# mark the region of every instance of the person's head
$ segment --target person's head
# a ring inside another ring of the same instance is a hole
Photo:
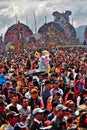
[[[65,113],[65,110],[68,108],[66,107],[62,104],[58,104],[56,108],[57,112],[57,116],[60,117],[64,117]]]
[[[44,121],[48,119],[48,114],[49,116],[50,112],[47,108],[46,110],[45,108],[43,116],[44,120]]]
[[[66,124],[66,127],[68,127],[72,124],[73,118],[74,117],[68,117]]]
[[[33,86],[35,85],[31,84],[27,86],[29,87],[28,88],[29,92],[31,92],[31,89],[35,87]]]
[[[9,111],[13,111],[17,113],[19,113],[19,111],[18,111],[16,106],[11,105],[9,108]]]
[[[35,99],[38,97],[38,89],[39,88],[35,87],[31,89],[30,94],[31,92],[31,96],[34,100]]]
[[[8,112],[6,116],[7,121],[13,126],[19,121],[19,114],[15,113],[17,112],[12,111],[10,112]]]
[[[51,74],[50,78],[54,80],[54,79],[58,78],[58,73],[54,72],[52,73]]]
[[[5,85],[8,89],[9,88],[11,83],[9,82],[11,81],[6,81]]]
[[[55,100],[59,100],[62,95],[61,94],[59,91],[56,91],[53,96],[54,101]]]
[[[16,94],[15,93],[12,97],[11,101],[14,106],[16,106],[18,102],[19,98],[18,100],[18,95]]]
[[[70,100],[75,101],[76,97],[76,94],[75,93],[71,91],[68,96],[68,99],[66,100]]]
[[[46,80],[45,83],[45,88],[50,90],[51,88],[51,81],[50,80]]]
[[[79,122],[79,126],[85,128],[87,128],[87,112],[82,112],[80,116]]]
[[[21,100],[21,104],[23,108],[27,108],[28,104],[28,99],[25,97],[24,96]]]
[[[26,87],[26,83],[23,79],[21,82],[21,87]]]
[[[35,108],[32,113],[33,113],[34,117],[38,120],[40,121],[44,118],[43,117],[44,110],[43,110],[40,108]]]
[[[65,114],[66,118],[71,117],[72,117],[72,110],[71,109],[67,107],[66,111],[65,109]]]
[[[12,82],[12,86],[15,87],[17,87],[17,80],[12,79],[14,80],[10,81]]]
[[[52,101],[52,111],[57,112],[56,108],[58,104],[58,102],[59,101],[56,100]]]
[[[59,84],[58,85],[58,80],[54,80],[53,83],[53,84],[54,89],[57,89]]]
[[[64,76],[67,76],[68,72],[67,74],[67,70],[64,70],[64,74],[63,72]]]
[[[78,73],[75,78],[76,80],[80,80],[81,77]]]
[[[75,103],[71,100],[67,100],[67,103],[66,101],[65,106],[70,108],[72,111],[75,107]]]

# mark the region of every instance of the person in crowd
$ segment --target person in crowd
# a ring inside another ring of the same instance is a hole
[[[14,127],[17,122],[19,122],[19,114],[15,113],[17,112],[12,111],[10,112],[8,112],[6,116],[6,120],[8,121],[8,124],[6,128],[4,129],[7,130],[14,130]]]
[[[74,77],[74,73],[71,71],[69,75],[69,85],[72,91],[73,89],[74,91],[74,79],[75,81]]]
[[[63,101],[61,93],[58,91],[54,92],[56,93],[52,93],[52,95],[48,98],[47,103],[47,109],[50,110],[52,109],[52,103],[55,101],[57,101],[57,103],[62,103]]]
[[[79,123],[80,130],[87,130],[87,112],[82,112],[80,116]]]
[[[25,93],[28,92],[28,88],[26,82],[26,81],[27,80],[23,79],[22,78],[20,87],[19,92],[23,95],[21,96],[25,96]]]
[[[71,108],[71,112],[74,117],[75,115],[75,104],[72,100],[68,100],[65,104],[65,106],[69,108],[70,110]]]
[[[9,94],[9,89],[11,85],[10,81],[6,81],[6,83],[4,85],[2,90],[4,95],[5,95],[6,101],[8,103],[10,103]]]
[[[36,107],[39,106],[37,107],[44,108],[44,104],[42,99],[39,95],[38,92],[39,94],[38,89],[39,88],[35,87],[33,88],[32,88],[30,92],[31,96],[29,99],[29,104],[27,105],[31,106],[31,110],[32,110]]]
[[[56,100],[52,101],[52,109],[49,115],[48,116],[48,120],[50,120],[50,121],[55,117],[57,113],[56,106],[57,106],[59,102],[57,100],[55,101]]]
[[[53,93],[58,92],[62,95],[60,96],[63,96],[63,91],[60,87],[59,89],[59,85],[58,80],[55,80],[54,78],[53,83],[53,88],[51,89],[51,93],[55,94]]]
[[[31,63],[29,58],[26,58],[26,67],[25,65],[26,69],[30,70],[31,66]]]
[[[65,110],[68,108],[66,107],[62,104],[58,104],[56,108],[57,112],[56,116],[52,119],[52,125],[55,130],[59,130],[57,129],[61,130],[62,129],[62,125],[64,122],[64,129],[66,126],[66,124],[64,120],[65,112]]]
[[[0,82],[1,88],[2,86],[5,82],[6,80],[5,79],[4,70],[5,72],[4,68],[4,64],[2,63],[0,63]]]
[[[47,106],[47,100],[51,95],[51,91],[50,93],[51,88],[51,84],[50,80],[46,80],[45,83],[42,94],[42,97],[44,104],[45,109]]]
[[[42,123],[44,110],[43,110],[40,108],[35,108],[33,111],[34,118],[34,122],[32,123],[31,128],[30,130],[39,130],[40,127],[44,125]]]
[[[10,99],[11,101],[12,96],[17,93],[17,88],[16,90],[17,84],[17,80],[13,80],[15,79],[11,80],[12,84],[9,88],[8,92],[8,96]]]
[[[69,84],[68,71],[66,70],[64,70],[62,77],[63,81],[64,81],[65,87],[70,85]]]
[[[21,116],[21,121],[25,122],[27,117],[28,117],[31,112],[31,109],[29,105],[28,107],[28,99],[25,97],[23,97],[21,101],[21,105],[23,106],[19,109],[19,112]]]
[[[36,121],[41,124],[40,129],[63,130],[72,129],[76,130],[87,129],[87,128],[83,128],[81,121],[83,117],[86,123],[86,114],[83,114],[85,115],[81,117],[81,116],[83,112],[87,112],[87,104],[86,79],[87,71],[86,73],[87,67],[87,49],[82,47],[78,47],[78,49],[74,47],[59,47],[57,51],[55,47],[53,52],[52,53],[52,48],[48,49],[51,55],[50,56],[50,63],[53,68],[54,68],[52,72],[52,69],[49,74],[45,72],[30,73],[32,69],[40,69],[38,68],[39,62],[39,60],[35,59],[35,57],[32,58],[34,55],[35,50],[34,49],[27,46],[28,48],[23,50],[23,48],[16,50],[12,50],[0,52],[0,103],[1,101],[0,112],[1,110],[0,117],[1,115],[0,122],[2,119],[4,120],[0,128],[3,128],[1,129],[5,130],[5,125],[7,125],[7,123],[6,119],[2,116],[3,112],[5,115],[9,110],[9,113],[14,111],[18,114],[21,113],[21,115],[26,115],[24,116],[20,116],[20,123],[19,120],[19,115],[16,119],[12,117],[8,122],[8,126],[10,121],[15,122],[13,126],[10,128],[15,129],[27,129],[26,125],[27,123],[28,129],[28,130],[32,130],[31,129],[32,124]],[[43,108],[48,109],[50,113],[49,114],[44,112],[41,114],[37,114],[33,115],[33,110],[38,107],[42,110]],[[37,51],[41,53],[43,49],[43,46],[44,45],[38,44],[41,45],[37,47]],[[61,54],[60,53],[60,49],[65,51]],[[77,128],[73,127],[76,125],[80,127]],[[74,116],[72,120],[71,122],[71,116]],[[62,105],[64,107],[58,107]],[[66,105],[67,109],[64,109]],[[29,58],[29,62],[27,61]],[[42,128],[42,124],[44,125]],[[34,125],[33,125],[32,129],[33,129]],[[45,47],[47,48],[47,46],[44,46]]]
[[[85,82],[81,76],[80,74],[77,74],[75,78],[74,85],[74,92],[77,93],[82,92],[84,88]]]
[[[19,95],[15,94],[12,96],[11,103],[6,106],[6,110],[9,111],[9,107],[12,106],[18,107],[17,108],[18,111],[22,106],[17,102],[19,101],[18,96]]]
[[[82,104],[78,106],[75,112],[76,117],[77,116],[80,115],[83,111],[87,111],[87,97],[85,97]]]

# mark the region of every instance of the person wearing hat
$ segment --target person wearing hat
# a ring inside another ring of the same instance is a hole
[[[39,92],[37,87],[36,86],[32,88],[30,92],[31,96],[29,100],[29,104],[27,105],[31,106],[31,110],[32,110],[36,107],[44,108],[44,104],[42,98],[39,96],[38,92]]]
[[[59,92],[62,97],[63,95],[63,91],[60,87],[59,89],[59,84],[57,79],[54,79],[53,82],[53,88],[51,89],[51,93],[55,94],[53,93],[58,92]]]
[[[39,130],[39,129],[43,124],[42,123],[44,110],[43,110],[40,108],[35,108],[32,113],[34,117],[34,120],[31,126],[31,129],[29,130]]]
[[[43,108],[44,108],[43,100],[42,99],[38,94],[38,88],[34,86],[33,86],[30,91],[31,97],[30,96],[28,105],[31,106],[31,111],[34,111],[32,110],[38,107]],[[27,123],[29,130],[30,130],[32,124],[34,120],[33,114],[32,113],[28,115],[30,116],[27,117]]]
[[[56,115],[52,120],[52,125],[55,130],[62,130],[60,129],[64,130],[60,127],[62,127],[62,122],[63,124],[65,114],[65,110],[67,110],[67,106],[66,108],[63,104],[58,104],[56,107],[57,114]],[[64,127],[65,129],[66,125],[64,122]]]
[[[8,122],[8,124],[6,128],[4,129],[7,130],[14,130],[14,127],[17,122],[19,122],[19,114],[13,111],[9,112],[8,112],[6,116],[6,118]]]

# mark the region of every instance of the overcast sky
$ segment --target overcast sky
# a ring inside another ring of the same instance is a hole
[[[34,11],[35,13],[37,29],[38,32],[39,27],[43,25],[45,21],[45,15],[47,18],[47,22],[50,22],[54,20],[53,16],[52,15],[53,11],[64,12],[67,10],[68,10],[72,11],[72,15],[68,16],[70,17],[70,23],[72,23],[72,19],[73,19],[73,23],[74,27],[77,27],[82,25],[86,25],[87,23],[87,0],[0,0],[0,36],[1,34],[1,33],[5,33],[8,27],[9,27],[15,23],[16,23],[16,17],[14,16],[17,16],[17,19],[21,22],[28,25],[33,31],[35,30],[34,17]]]

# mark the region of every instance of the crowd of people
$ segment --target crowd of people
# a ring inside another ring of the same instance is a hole
[[[48,50],[50,54],[50,59],[49,63],[50,67],[50,72],[48,73],[44,72],[40,72],[34,73],[36,71],[30,71],[33,70],[38,70],[39,68],[39,58],[35,57],[35,50],[15,50],[3,52],[0,52],[0,130],[87,130],[87,52],[86,48],[78,47],[79,48],[71,47],[64,47],[66,48],[61,47],[58,51],[58,49],[51,50],[51,48]],[[39,51],[40,55],[43,49],[41,48]],[[63,50],[61,54],[59,50]]]

